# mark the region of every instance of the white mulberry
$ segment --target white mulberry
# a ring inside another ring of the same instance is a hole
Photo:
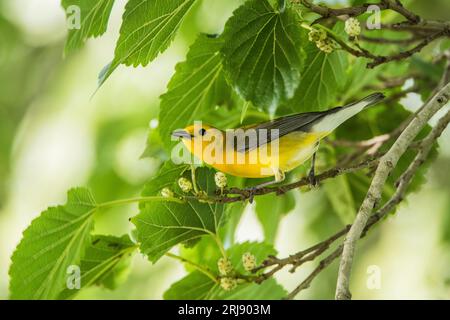
[[[166,198],[169,198],[174,197],[174,193],[168,188],[166,187],[161,190],[161,195]]]
[[[233,267],[230,260],[226,258],[220,258],[217,263],[219,272],[222,275],[227,275],[231,273],[233,269]]]
[[[183,177],[182,177],[178,179],[178,184],[181,190],[185,193],[187,193],[191,191],[192,189],[192,182],[187,179]]]
[[[308,34],[308,39],[313,42],[322,41],[326,39],[327,38],[327,34],[325,30],[321,29],[312,29]]]
[[[359,22],[356,18],[350,17],[345,22],[345,31],[350,37],[354,37],[358,36],[361,32],[361,27]]]
[[[237,285],[237,281],[236,279],[227,277],[224,277],[220,279],[220,283],[221,287],[226,291],[229,291],[234,289]]]
[[[215,183],[217,187],[222,189],[226,187],[227,185],[227,178],[225,174],[221,172],[216,172],[215,175]]]
[[[334,51],[334,41],[329,38],[324,39],[326,40],[321,40],[316,42],[316,46],[322,51],[328,54]]]
[[[242,257],[242,261],[244,268],[246,271],[250,271],[256,268],[256,257],[252,254],[248,252],[245,252]]]

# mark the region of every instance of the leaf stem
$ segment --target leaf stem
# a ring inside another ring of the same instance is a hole
[[[195,167],[192,163],[191,165],[191,178],[193,186],[194,193],[197,195],[198,193],[198,187],[196,182]]]
[[[227,258],[226,252],[225,250],[222,242],[217,234],[211,233],[211,236],[215,241],[220,250],[223,257],[223,258]]]
[[[168,253],[164,254],[168,257],[178,260],[182,262],[190,265],[207,276],[216,283],[220,283],[219,282],[217,278],[209,269],[181,256],[168,252]]]

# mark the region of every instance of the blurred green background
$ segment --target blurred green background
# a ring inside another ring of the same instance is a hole
[[[64,12],[57,0],[0,0],[0,300],[8,297],[8,271],[11,254],[21,237],[21,233],[38,214],[48,206],[65,202],[66,189],[75,186],[88,186],[100,202],[139,194],[142,185],[158,168],[160,160],[140,157],[145,148],[148,131],[155,123],[158,113],[159,95],[163,93],[177,63],[183,59],[188,47],[198,32],[219,33],[226,20],[243,0],[201,1],[190,13],[173,45],[146,68],[128,68],[121,66],[93,97],[98,73],[112,58],[126,0],[116,0],[107,33],[103,37],[89,41],[85,48],[70,57],[63,58],[62,54],[66,33]],[[352,289],[355,299],[450,298],[450,185],[448,170],[450,163],[450,129],[440,138],[440,153],[427,174],[428,181],[420,193],[411,195],[398,213],[384,221],[360,242],[353,274]],[[335,214],[324,209],[322,190],[296,195],[296,207],[282,220],[275,244],[282,256],[298,251],[335,232],[341,225]],[[136,254],[129,278],[115,291],[92,287],[80,293],[79,298],[108,299],[159,299],[170,284],[184,275],[185,271],[179,263],[164,258],[153,266],[142,256]],[[96,220],[96,232],[119,235],[132,229],[127,219],[137,213],[136,207],[132,206],[104,213]],[[333,298],[337,268],[336,262],[313,282],[311,288],[301,293],[298,299]],[[263,240],[262,229],[250,205],[238,227],[238,240]],[[293,289],[315,265],[305,265],[295,275],[285,272],[277,275],[278,280],[289,290]],[[381,289],[368,289],[368,267],[377,265],[381,272]],[[412,94],[401,101],[412,108],[420,103],[419,96]]]

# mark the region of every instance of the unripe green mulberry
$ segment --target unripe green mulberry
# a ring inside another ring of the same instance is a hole
[[[192,183],[187,179],[183,177],[182,177],[178,179],[178,184],[181,190],[186,193],[190,192],[192,189]]]
[[[227,275],[231,273],[233,269],[233,267],[230,260],[226,258],[220,258],[217,263],[219,272],[222,275]]]
[[[345,22],[345,31],[350,37],[354,37],[358,36],[361,32],[361,29],[359,21],[355,18],[351,17],[352,18],[348,18]]]
[[[316,42],[316,46],[322,51],[328,54],[334,51],[334,44],[332,40],[330,38],[326,38],[325,40],[318,41]]]
[[[227,185],[227,178],[225,174],[221,172],[216,172],[215,175],[215,183],[217,187],[222,189],[226,187]]]
[[[174,195],[172,191],[168,188],[166,187],[161,190],[161,195],[164,197],[169,198],[174,197]]]
[[[327,37],[326,31],[322,29],[313,29],[308,33],[308,37],[309,41],[315,42],[325,40]]]
[[[242,262],[245,269],[245,270],[250,271],[256,268],[256,257],[252,254],[248,252],[247,252],[243,254],[242,258]]]
[[[234,289],[237,285],[237,280],[233,278],[225,277],[220,279],[220,284],[222,288],[226,291],[229,291]]]

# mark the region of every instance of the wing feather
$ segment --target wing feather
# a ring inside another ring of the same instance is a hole
[[[346,105],[333,108],[325,111],[317,112],[300,113],[282,117],[256,125],[251,127],[243,128],[236,133],[234,142],[235,150],[239,152],[247,152],[288,134],[295,131],[300,131],[307,132],[311,131],[313,126],[321,122],[321,120],[336,117],[325,117],[353,107],[362,106],[355,111],[354,114],[345,115],[342,119],[338,119],[336,126],[343,122],[366,107],[373,105],[382,100],[385,96],[381,93],[374,93],[358,101]],[[255,130],[256,134],[248,134],[248,130]]]

